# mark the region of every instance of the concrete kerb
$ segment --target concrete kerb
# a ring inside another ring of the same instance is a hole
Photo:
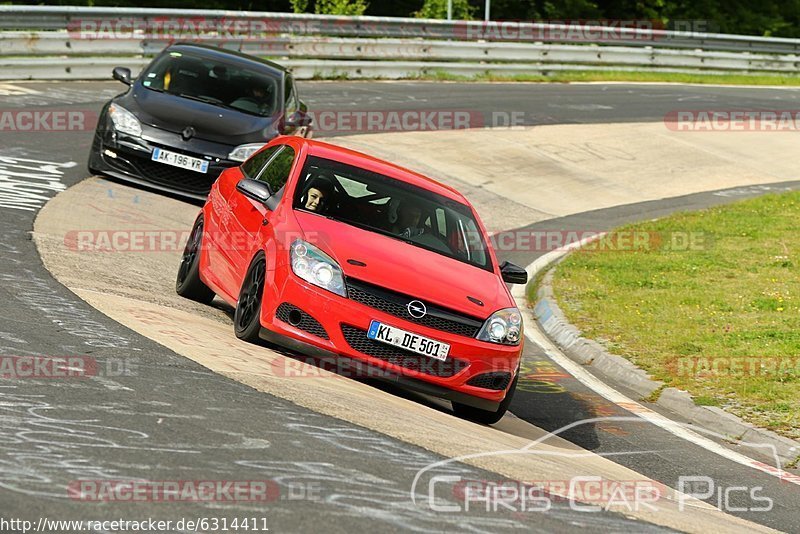
[[[534,316],[545,332],[558,346],[574,360],[581,364],[594,366],[604,374],[637,393],[643,398],[649,397],[657,390],[663,387],[665,383],[652,380],[645,371],[621,356],[610,354],[596,341],[582,337],[580,331],[573,325],[566,321],[565,316],[555,300],[552,290],[552,279],[555,268],[551,268],[543,279],[537,295],[538,300],[534,310]],[[567,255],[563,255],[556,263],[564,259]]]
[[[548,253],[527,267],[530,280],[534,280],[539,273],[546,272],[537,291],[537,300],[532,312],[532,317],[539,329],[568,357],[579,364],[590,366],[619,385],[637,393],[644,399],[661,389],[656,404],[672,412],[677,413],[690,422],[711,431],[727,435],[732,443],[744,442],[757,443],[774,446],[782,467],[795,465],[800,459],[800,443],[765,429],[757,427],[717,407],[696,405],[688,392],[672,387],[665,387],[663,382],[653,380],[646,372],[624,358],[610,353],[596,341],[583,337],[578,329],[568,321],[554,298],[552,287],[552,278],[556,267],[571,251],[603,236],[599,235],[591,239],[577,243],[573,246]],[[520,310],[528,309],[525,286],[513,286],[512,293]]]

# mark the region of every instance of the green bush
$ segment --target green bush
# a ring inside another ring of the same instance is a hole
[[[317,0],[315,4],[315,14],[322,14],[339,15],[350,16],[362,16],[369,5],[365,0]]]
[[[447,19],[447,0],[425,0],[422,7],[419,11],[412,13],[416,18]],[[469,4],[468,0],[452,0],[452,16],[454,20],[469,20],[473,19],[477,8]]]

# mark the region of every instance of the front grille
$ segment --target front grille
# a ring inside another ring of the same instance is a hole
[[[200,173],[157,162],[141,157],[130,157],[131,160],[145,179],[159,185],[199,195],[207,195],[221,171],[209,167],[208,173]]]
[[[471,378],[467,383],[467,385],[492,390],[496,390],[501,391],[506,389],[511,379],[511,374],[507,372],[492,372],[478,375]]]
[[[276,310],[276,318],[290,325],[289,316],[291,312],[295,311],[300,314],[301,318],[300,322],[292,326],[321,338],[328,340],[329,336],[324,328],[318,321],[308,314],[290,303],[283,302]]]
[[[418,372],[439,377],[449,377],[456,374],[468,366],[468,362],[448,357],[447,361],[441,361],[373,340],[368,338],[366,330],[342,323],[341,328],[346,341],[354,350],[394,365]]]
[[[348,297],[353,300],[365,305],[411,322],[435,329],[467,337],[475,337],[484,322],[479,319],[441,308],[423,301],[427,309],[426,315],[420,319],[412,317],[408,312],[407,306],[409,302],[419,299],[381,288],[358,280],[348,279],[347,284]]]

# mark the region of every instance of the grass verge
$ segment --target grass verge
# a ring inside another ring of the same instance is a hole
[[[593,71],[555,72],[545,75],[537,74],[499,75],[489,73],[472,76],[460,76],[441,71],[436,71],[419,77],[415,79],[442,81],[513,82],[553,82],[557,83],[580,82],[638,82],[739,85],[800,86],[800,76],[776,75],[714,74],[708,74],[698,73],[694,74],[661,72]]]
[[[678,214],[656,221],[630,225],[613,232],[608,242],[571,254],[556,270],[553,283],[554,294],[569,320],[587,337],[602,341],[610,351],[628,359],[668,385],[687,390],[701,405],[718,405],[752,423],[800,440],[800,232],[796,231],[800,214],[800,191],[762,197],[704,211]]]

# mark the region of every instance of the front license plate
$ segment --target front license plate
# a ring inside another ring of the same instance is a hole
[[[373,320],[367,333],[368,338],[395,346],[445,362],[451,345],[438,341],[416,334]]]
[[[181,168],[201,173],[207,173],[208,167],[208,161],[165,150],[160,148],[154,148],[151,159],[154,161]]]

